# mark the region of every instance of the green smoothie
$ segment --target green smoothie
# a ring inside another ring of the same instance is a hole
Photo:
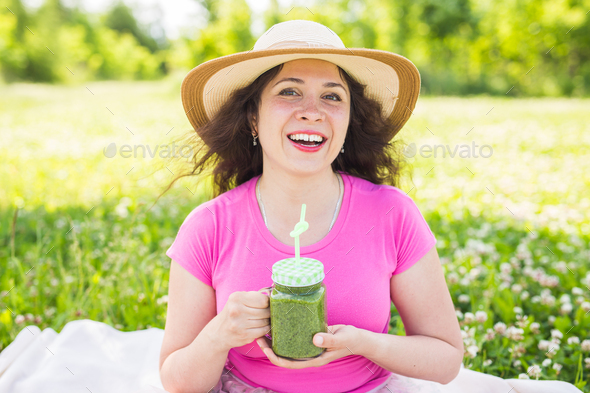
[[[299,236],[308,229],[308,224],[305,220],[306,205],[302,204],[300,220],[290,234],[294,238],[295,246],[295,258],[282,259],[274,264],[272,270],[273,289],[269,297],[272,349],[277,356],[298,360],[310,359],[320,355],[326,350],[313,344],[313,336],[318,333],[327,333],[326,310],[326,288],[323,282],[325,276],[323,264],[319,260],[300,256]]]
[[[317,347],[313,342],[314,335],[321,332],[327,333],[326,308],[325,300],[326,294],[325,284],[319,282],[313,285],[300,287],[286,286],[275,283],[270,298],[272,349],[276,355],[292,359],[303,360],[316,357],[325,351],[325,348]]]

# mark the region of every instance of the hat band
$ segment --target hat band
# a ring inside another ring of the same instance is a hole
[[[264,49],[268,49],[291,48],[337,48],[339,47],[323,42],[315,41],[317,42],[301,41],[292,40],[290,41],[281,41],[274,44]]]

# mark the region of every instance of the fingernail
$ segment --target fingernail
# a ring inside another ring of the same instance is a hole
[[[323,337],[321,336],[316,336],[315,340],[317,345],[322,345],[323,343]]]

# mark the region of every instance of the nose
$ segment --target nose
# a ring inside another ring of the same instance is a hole
[[[315,122],[320,121],[324,119],[324,114],[320,107],[320,103],[319,100],[312,96],[306,96],[301,102],[302,107],[298,110],[296,115],[297,119],[310,121]]]

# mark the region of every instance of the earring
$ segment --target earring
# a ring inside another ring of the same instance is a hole
[[[344,144],[341,149],[340,153],[344,153],[344,146],[343,148]]]
[[[258,137],[259,136],[255,135],[253,137],[253,146],[256,146],[257,144],[256,140]]]

